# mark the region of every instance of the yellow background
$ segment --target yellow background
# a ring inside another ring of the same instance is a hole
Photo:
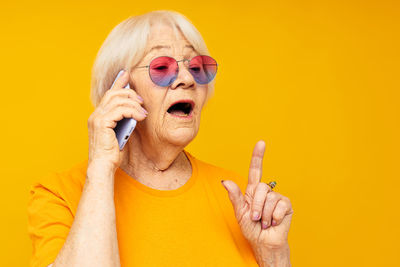
[[[90,71],[97,51],[112,28],[129,16],[157,9],[172,9],[185,14],[203,34],[211,53],[220,64],[214,96],[204,111],[199,134],[187,149],[199,158],[246,175],[252,149],[257,140],[264,139],[267,145],[264,167],[264,178],[273,177],[277,182],[276,190],[290,198],[295,211],[289,236],[292,266],[394,266],[398,264],[399,216],[399,68],[399,2],[383,0],[369,1],[186,1],[88,1],[84,3],[77,1],[35,1],[1,2],[0,12],[1,32],[0,66],[1,94],[0,100],[1,120],[1,177],[0,181],[1,233],[0,266],[27,266],[32,246],[27,235],[26,208],[30,183],[49,172],[66,169],[87,157],[87,119],[93,109],[89,100]]]

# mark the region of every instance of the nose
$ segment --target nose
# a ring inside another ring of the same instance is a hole
[[[179,62],[178,63],[179,69],[177,78],[175,80],[171,85],[171,89],[178,89],[176,88],[181,87],[184,89],[189,89],[194,87],[195,85],[195,81],[192,75],[188,70],[189,66],[189,60],[183,60]]]

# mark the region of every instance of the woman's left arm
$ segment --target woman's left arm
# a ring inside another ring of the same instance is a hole
[[[243,235],[248,241],[252,248],[259,266],[290,266],[290,254],[288,242],[288,234],[293,213],[291,202],[288,198],[274,191],[265,183],[261,182],[262,172],[262,163],[265,147],[264,141],[259,141],[254,148],[249,171],[249,177],[245,195],[243,195],[239,187],[235,182],[228,180],[221,181],[228,193],[231,202],[234,209],[235,215]]]

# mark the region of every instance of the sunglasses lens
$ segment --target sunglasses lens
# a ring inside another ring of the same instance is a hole
[[[150,65],[149,69],[150,75],[150,77],[154,83],[158,85],[163,87],[168,86],[173,83],[173,81],[177,78],[178,72],[178,65],[175,59],[170,57],[162,56],[164,57],[159,57],[153,60]]]
[[[189,67],[189,70],[198,84],[206,84],[212,81],[214,78],[216,74],[217,70],[217,64],[215,60],[211,57],[209,56],[201,55],[195,57],[191,59]]]

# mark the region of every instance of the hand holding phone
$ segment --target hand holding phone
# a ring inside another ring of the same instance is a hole
[[[136,93],[134,89],[123,89],[130,88],[126,85],[129,81],[129,74],[124,72],[119,74],[119,76],[109,90],[105,92],[97,106],[88,119],[89,151],[89,155],[88,164],[94,163],[97,166],[108,167],[115,171],[120,165],[122,161],[122,155],[121,151],[128,140],[136,125],[136,121],[143,121],[147,116],[148,112],[142,107],[143,99]]]
[[[120,150],[122,150],[127,142],[137,123],[136,119],[130,118],[123,118],[121,121],[117,122],[117,126],[114,129],[119,146]],[[123,70],[121,70],[116,77],[111,87],[111,89],[114,85],[116,81],[121,75],[123,72]],[[128,84],[123,88],[130,89],[129,85],[129,81]]]

